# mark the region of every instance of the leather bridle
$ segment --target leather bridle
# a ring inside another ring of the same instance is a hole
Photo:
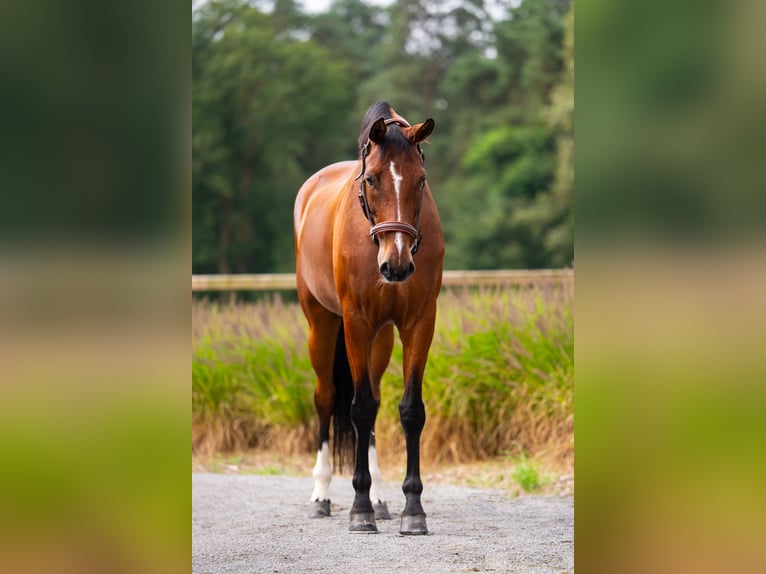
[[[414,241],[410,249],[412,256],[416,253],[422,240],[422,234],[419,230],[419,220],[423,197],[422,192],[414,226],[408,223],[399,221],[387,221],[376,224],[373,217],[368,203],[365,185],[366,165],[366,158],[371,148],[371,142],[369,138],[360,151],[362,164],[360,173],[353,179],[360,180],[358,196],[363,213],[370,224],[369,234],[374,243],[378,246],[377,234],[381,232],[403,232],[413,237]],[[395,124],[401,127],[411,127],[403,118],[391,118],[385,120],[385,126]],[[424,161],[424,155],[420,145],[416,144],[421,160]]]

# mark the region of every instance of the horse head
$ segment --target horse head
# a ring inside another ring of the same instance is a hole
[[[418,224],[424,191],[427,185],[423,156],[420,146],[432,132],[435,124],[433,119],[411,126],[391,109],[395,116],[389,118],[381,117],[374,121],[368,130],[366,140],[361,149],[362,166],[359,176],[359,198],[365,215],[370,223],[370,236],[378,247],[377,261],[381,275],[387,282],[405,281],[415,270],[413,256],[417,251],[421,238]]]

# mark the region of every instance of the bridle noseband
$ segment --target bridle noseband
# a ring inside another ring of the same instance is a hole
[[[418,208],[416,219],[415,226],[405,222],[397,221],[387,221],[376,224],[369,207],[366,192],[364,175],[366,174],[366,158],[371,148],[371,143],[369,139],[361,149],[361,158],[362,164],[360,172],[354,179],[360,181],[358,195],[361,207],[366,218],[370,224],[370,229],[369,234],[374,243],[378,246],[378,241],[376,235],[381,232],[402,232],[407,234],[415,239],[410,249],[412,256],[416,253],[422,240],[422,234],[419,230],[419,221],[422,204],[422,193],[421,196],[421,204]],[[406,121],[401,118],[391,118],[385,120],[385,126],[395,124],[401,127],[411,127]],[[419,144],[416,144],[420,157],[424,162],[424,155]]]

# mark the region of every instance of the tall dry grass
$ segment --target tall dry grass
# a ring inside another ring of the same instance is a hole
[[[423,459],[435,462],[463,462],[507,454],[527,454],[565,464],[573,457],[573,285],[569,283],[559,287],[471,289],[446,290],[440,296],[436,330],[426,370],[424,388],[427,420],[422,439]],[[316,425],[313,403],[314,375],[308,358],[305,321],[298,306],[275,297],[257,303],[225,305],[197,302],[193,303],[193,374],[192,379],[193,449],[200,453],[259,447],[291,453],[314,450]],[[402,390],[401,367],[402,350],[398,340],[381,388],[382,401],[375,433],[382,459],[404,460],[404,442],[399,424],[398,405]]]

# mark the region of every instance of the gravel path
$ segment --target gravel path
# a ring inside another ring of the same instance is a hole
[[[193,534],[192,572],[200,574],[241,573],[299,573],[318,572],[350,574],[355,572],[437,574],[456,572],[484,572],[560,574],[574,572],[573,545],[573,501],[572,497],[529,496],[512,499],[504,491],[424,484],[423,503],[428,515],[429,536],[400,536],[398,515],[405,501],[399,484],[385,483],[382,490],[394,519],[389,521],[378,521],[379,534],[352,534],[348,532],[348,514],[353,498],[353,490],[349,478],[334,477],[331,488],[333,516],[323,519],[305,519],[313,483],[311,477],[202,474],[192,475],[193,497]]]

